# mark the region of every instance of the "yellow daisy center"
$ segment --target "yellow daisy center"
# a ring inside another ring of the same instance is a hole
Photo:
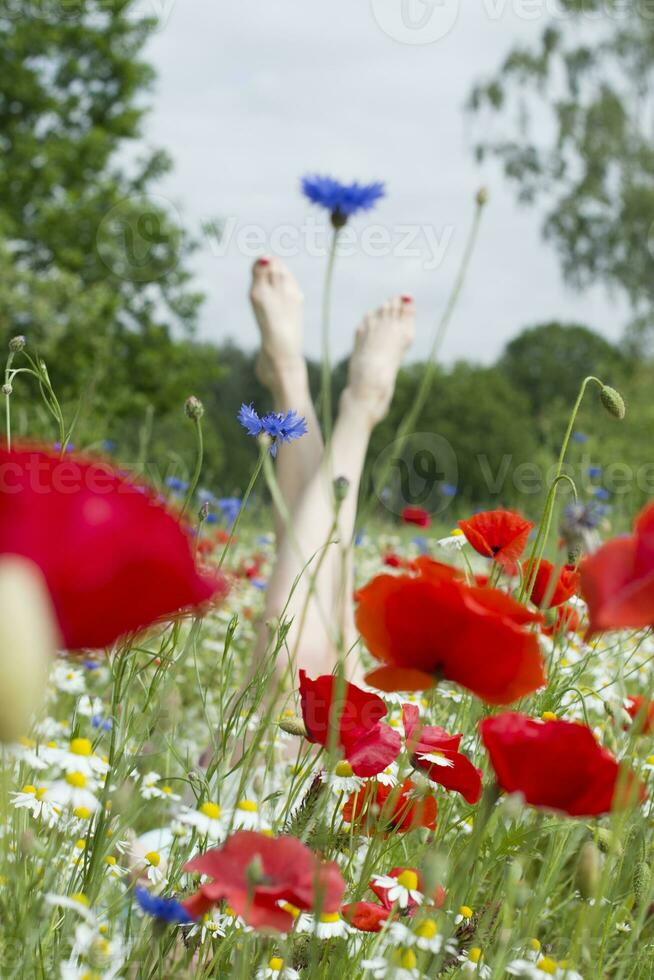
[[[70,752],[77,755],[87,757],[92,754],[92,743],[88,738],[73,738],[70,743]]]
[[[204,802],[199,808],[199,812],[211,819],[219,820],[221,813],[221,809],[218,804],[211,802]]]
[[[284,965],[284,961],[279,957],[272,957],[269,961],[268,968],[273,971],[281,971]]]
[[[420,923],[415,930],[417,936],[427,939],[431,939],[438,933],[438,927],[436,922],[432,919],[427,919]]]
[[[547,974],[551,975],[555,975],[558,969],[558,965],[556,961],[549,957],[543,957],[537,962],[538,969]]]
[[[76,771],[67,774],[65,778],[67,783],[74,788],[85,788],[87,784],[87,778],[83,773]]]
[[[417,890],[418,886],[418,877],[415,871],[406,868],[397,878],[398,884],[410,891]]]
[[[335,912],[336,913],[323,913],[320,917],[320,921],[324,923],[335,923],[340,921],[340,917],[339,913]]]
[[[341,760],[336,766],[334,771],[336,776],[346,778],[353,776],[353,770],[351,764],[346,760]]]
[[[248,812],[257,812],[258,808],[258,804],[254,801],[245,799],[241,801],[237,804],[237,808],[243,811]]]
[[[464,918],[471,918],[474,913],[472,909],[466,905],[462,905],[459,909],[459,914]]]
[[[161,858],[158,852],[152,851],[145,854],[145,860],[149,862],[150,865],[154,867],[158,867],[161,861]]]

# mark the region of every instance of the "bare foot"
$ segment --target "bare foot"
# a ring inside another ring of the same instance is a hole
[[[257,363],[257,373],[261,381],[275,392],[288,374],[296,374],[304,370],[304,361],[302,353],[303,317],[304,297],[295,278],[287,267],[277,258],[262,257],[254,264],[250,299],[261,334],[261,349]]]
[[[388,301],[375,312],[366,316],[356,333],[355,344],[349,365],[349,383],[342,397],[356,403],[359,410],[364,410],[372,427],[386,415],[393,395],[396,376],[406,351],[413,341],[415,332],[415,306],[411,297],[402,296]]]

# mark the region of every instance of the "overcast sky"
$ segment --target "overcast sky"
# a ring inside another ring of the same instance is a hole
[[[543,26],[538,0],[464,0],[398,0],[142,0],[145,8],[154,3],[161,15],[160,27],[146,50],[159,75],[147,137],[173,154],[176,169],[159,187],[192,229],[215,217],[225,225],[222,244],[205,237],[194,262],[199,287],[208,295],[201,322],[201,335],[215,339],[231,337],[250,349],[258,336],[245,298],[253,254],[284,249],[307,297],[307,353],[319,352],[319,310],[324,258],[323,218],[298,192],[301,173],[328,173],[343,179],[384,179],[389,196],[372,213],[353,219],[350,253],[339,260],[336,275],[333,331],[335,355],[348,352],[353,328],[365,311],[395,293],[413,293],[418,305],[418,334],[413,355],[424,355],[457,270],[478,186],[487,184],[492,194],[469,279],[443,351],[444,361],[464,357],[489,363],[522,327],[552,318],[584,322],[618,340],[627,314],[599,289],[578,296],[562,283],[555,252],[540,240],[541,213],[518,207],[499,170],[492,164],[480,170],[471,151],[478,130],[462,109],[472,83],[493,70],[514,41],[534,36]]]

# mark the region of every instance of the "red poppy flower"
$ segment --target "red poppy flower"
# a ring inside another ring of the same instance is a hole
[[[442,728],[435,726],[421,726],[419,710],[415,705],[405,704],[403,708],[403,721],[408,752],[413,766],[425,772],[432,781],[461,794],[468,803],[473,804],[478,803],[482,790],[482,774],[459,749],[462,734],[450,735]]]
[[[275,838],[253,831],[239,831],[226,840],[222,847],[210,850],[187,863],[183,870],[208,876],[213,880],[201,885],[197,892],[181,904],[193,918],[200,918],[215,904],[224,900],[254,928],[268,928],[283,932],[289,931],[295,921],[289,911],[280,907],[279,902],[287,902],[302,910],[309,911],[318,909],[322,913],[332,913],[338,911],[345,889],[345,883],[336,862],[324,863],[298,839],[288,836]]]
[[[584,559],[580,567],[582,595],[589,607],[589,635],[608,630],[627,628],[644,628],[654,625],[654,504],[650,504],[641,512],[636,521],[633,535],[612,540]]]
[[[626,701],[625,709],[634,722],[639,717],[639,733],[649,735],[654,733],[654,701],[649,701],[645,706],[645,699],[641,696],[629,696]]]
[[[372,933],[379,933],[383,925],[389,918],[391,913],[387,908],[374,902],[360,901],[342,906],[341,912],[348,924],[360,931]]]
[[[583,817],[605,814],[616,808],[623,808],[637,797],[645,798],[644,788],[632,773],[621,773],[619,764],[609,751],[598,744],[589,728],[581,724],[558,720],[541,722],[517,713],[508,712],[483,720],[480,724],[481,737],[488,751],[500,787],[509,793],[520,792],[527,803],[537,807]]]
[[[405,567],[406,563],[401,557],[396,554],[391,552],[384,555],[383,558],[383,564],[389,567],[396,568],[400,568]]]
[[[324,675],[314,680],[308,678],[305,671],[300,670],[300,689],[302,713],[308,739],[327,748],[333,735],[331,725],[338,723],[338,744],[356,776],[368,777],[373,776],[387,768],[397,757],[401,749],[400,734],[379,720],[387,714],[387,706],[379,696],[363,690],[352,684],[343,682],[340,692],[338,679],[331,675]]]
[[[391,832],[404,833],[422,826],[433,831],[436,825],[437,805],[436,797],[418,795],[417,786],[408,778],[401,786],[392,787],[372,780],[361,790],[350,797],[343,807],[343,816],[345,821],[356,825],[356,828],[369,834]]]
[[[555,572],[555,566],[549,561],[541,559],[532,583],[530,599],[539,608],[552,608],[562,605],[578,592],[580,578],[578,570],[573,565],[564,565],[558,572],[558,576],[553,585],[552,578]],[[525,581],[529,582],[532,576],[533,563],[529,561],[523,563],[523,572]]]
[[[178,520],[160,504],[151,491],[100,461],[87,461],[72,455],[60,456],[35,449],[1,450],[0,455],[0,552],[25,556],[42,570],[52,598],[64,645],[69,649],[105,647],[122,635],[145,627],[161,618],[168,618],[182,609],[197,605],[227,590],[222,576],[201,575],[196,568],[189,541]]]
[[[477,514],[467,520],[459,520],[459,526],[468,541],[477,552],[484,556],[492,558],[504,567],[509,574],[514,574],[517,568],[517,560],[521,557],[527,542],[529,534],[534,525],[520,514],[507,510],[498,509]]]
[[[423,528],[428,528],[431,523],[431,515],[425,509],[418,507],[405,507],[401,513],[402,521],[406,524],[411,524]]]
[[[536,635],[526,628],[529,624],[542,621],[542,615],[532,612],[499,590],[467,586],[453,568],[420,557],[415,563],[417,574],[380,575],[357,592],[356,624],[370,651],[384,665],[367,676],[367,682],[383,691],[409,691],[430,688],[441,678],[456,682],[491,704],[508,704],[544,685],[543,664]]]
[[[556,633],[571,632],[576,632],[579,628],[581,624],[581,617],[577,609],[571,605],[560,605],[557,609],[556,614],[556,618],[553,624],[547,627],[542,628],[543,635],[552,636]]]

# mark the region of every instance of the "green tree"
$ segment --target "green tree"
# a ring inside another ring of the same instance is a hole
[[[35,0],[14,5],[8,0],[0,8],[0,127],[3,163],[0,173],[0,268],[3,273],[1,319],[3,337],[24,332],[51,363],[53,380],[64,400],[76,398],[82,386],[85,397],[103,418],[128,417],[147,399],[158,413],[175,408],[188,392],[170,392],[177,364],[170,328],[193,329],[201,296],[192,290],[185,260],[192,246],[171,205],[151,191],[171,163],[159,150],[137,156],[126,152],[141,136],[153,71],[139,56],[154,22],[136,17],[132,5],[124,0]],[[93,409],[79,416],[84,425],[93,417]]]
[[[654,24],[650,4],[627,4],[614,0],[560,0],[565,15],[550,19],[535,45],[513,49],[494,78],[478,85],[471,94],[470,107],[479,114],[483,109],[485,136],[476,149],[481,158],[490,154],[500,160],[521,201],[541,204],[545,207],[544,235],[556,245],[567,280],[579,287],[598,282],[621,289],[633,307],[635,328],[642,333],[654,324],[654,182],[654,141],[650,124],[652,83],[654,70]]]
[[[561,413],[569,414],[584,378],[589,375],[599,376],[605,383],[621,388],[629,361],[621,350],[590,329],[581,325],[550,322],[525,329],[506,345],[497,365],[506,377],[508,384],[523,394],[529,405],[530,412],[543,432],[550,431],[552,419],[558,421]]]

